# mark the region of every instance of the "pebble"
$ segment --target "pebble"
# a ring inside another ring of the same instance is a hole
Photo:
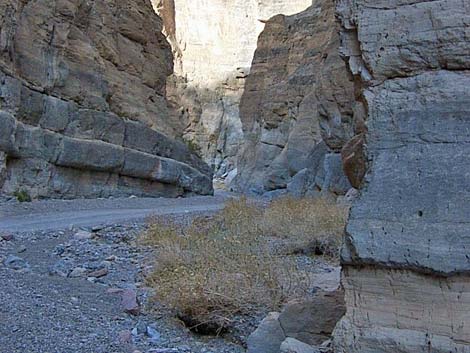
[[[125,331],[120,331],[118,335],[118,339],[121,344],[132,344],[133,341],[131,332],[127,330],[123,330]]]
[[[158,331],[154,328],[150,326],[149,325],[146,329],[146,333],[152,343],[157,343],[160,341],[161,337],[161,335],[159,331]]]
[[[143,334],[147,333],[147,325],[143,322],[141,321],[136,325],[135,330],[136,334]]]
[[[89,277],[100,278],[106,276],[108,273],[108,269],[106,267],[102,267],[104,268],[99,269],[88,274]]]
[[[13,240],[13,235],[11,234],[3,234],[2,233],[1,238],[6,241],[10,241]]]
[[[27,251],[27,250],[26,246],[22,245],[17,249],[17,253],[23,253]]]

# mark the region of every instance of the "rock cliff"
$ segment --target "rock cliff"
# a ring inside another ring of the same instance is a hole
[[[468,219],[468,202],[470,198],[470,148],[468,132],[470,125],[470,3],[458,0],[430,1],[392,0],[340,0],[337,5],[342,24],[342,52],[356,81],[358,120],[364,120],[366,129],[356,135],[343,155],[348,169],[362,191],[351,211],[343,254],[343,282],[346,292],[347,313],[336,331],[335,345],[338,353],[419,353],[470,352],[470,227]]]
[[[238,190],[259,193],[286,188],[296,194],[327,192],[337,194],[345,194],[351,187],[342,170],[340,151],[344,144],[354,135],[353,110],[354,98],[352,76],[339,55],[339,25],[336,20],[334,2],[325,0],[316,0],[310,8],[293,16],[276,16],[266,23],[266,27],[259,39],[250,74],[246,81],[245,91],[241,101],[240,112],[245,138],[244,146],[239,156],[238,173],[233,185]]]
[[[182,130],[180,121],[169,118],[165,93],[166,79],[172,72],[172,51],[161,31],[162,23],[147,0],[109,1],[34,0],[30,1],[0,0],[0,189],[8,195],[23,188],[34,197],[85,197],[130,195],[153,196],[176,196],[191,192],[207,194],[212,192],[212,174],[208,166],[190,152],[184,143],[176,141]]]
[[[165,32],[173,48],[175,59],[175,75],[168,80],[168,93],[174,120],[180,120],[185,124],[184,137],[216,171],[218,175],[222,175],[234,168],[238,151],[243,141],[243,133],[239,115],[239,105],[256,47],[258,34],[264,29],[264,22],[276,14],[292,14],[302,11],[310,5],[312,0],[180,0],[153,0],[154,6],[163,18]]]

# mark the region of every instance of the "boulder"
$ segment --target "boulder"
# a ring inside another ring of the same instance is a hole
[[[286,337],[282,328],[279,322],[279,313],[272,312],[268,315],[260,324],[258,328],[250,335],[247,341],[247,347],[248,345],[247,353],[280,353],[280,346]]]
[[[318,292],[311,300],[291,302],[286,305],[279,316],[279,321],[285,333],[286,337],[294,338],[310,345],[319,345],[329,338],[337,323],[345,313],[344,294],[340,289],[334,292]]]

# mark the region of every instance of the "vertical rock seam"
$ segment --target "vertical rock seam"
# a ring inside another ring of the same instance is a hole
[[[182,131],[181,122],[169,118],[165,94],[167,77],[174,71],[171,49],[162,32],[162,22],[155,14],[149,0],[110,1],[60,0],[0,0],[0,192],[12,195],[21,188],[35,198],[57,197],[61,198],[122,196],[178,196],[190,193],[212,194],[212,171],[206,164],[192,153],[183,142],[177,141]]]
[[[342,52],[356,80],[358,114],[364,113],[366,130],[349,145],[354,147],[343,154],[355,183],[361,186],[360,196],[351,210],[342,257],[343,267],[343,283],[346,293],[347,312],[335,331],[335,347],[337,353],[470,353],[470,225],[469,221],[470,179],[470,2],[458,0],[425,1],[399,0],[339,0],[337,10],[342,23]]]

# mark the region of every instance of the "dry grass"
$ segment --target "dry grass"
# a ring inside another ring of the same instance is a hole
[[[285,252],[301,252],[314,253],[318,255],[324,255],[332,259],[338,259],[345,224],[347,217],[347,208],[339,206],[331,201],[320,198],[305,198],[301,199],[289,197],[285,197],[273,201],[264,213],[263,224],[263,233],[277,238],[283,240],[282,244]]]
[[[308,275],[298,269],[293,259],[273,249],[273,238],[281,242],[282,246],[298,248],[313,241],[329,249],[328,254],[337,253],[346,212],[325,201],[309,199],[301,200],[287,198],[273,202],[267,209],[243,198],[239,200],[229,201],[223,211],[210,218],[197,218],[190,225],[184,226],[158,219],[153,220],[148,230],[142,239],[144,244],[156,248],[157,260],[154,270],[148,278],[149,283],[157,292],[157,300],[177,310],[179,317],[195,330],[204,333],[219,332],[230,326],[233,317],[277,308],[286,300],[305,295],[309,287]]]

